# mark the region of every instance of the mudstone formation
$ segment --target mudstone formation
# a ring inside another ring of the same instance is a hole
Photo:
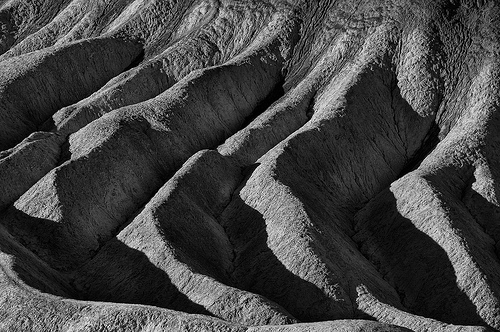
[[[352,331],[490,331],[500,329],[500,2],[493,0],[0,0],[0,331],[220,331],[233,332]]]

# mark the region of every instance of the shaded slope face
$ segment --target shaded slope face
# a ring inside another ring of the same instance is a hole
[[[0,331],[487,331],[500,329],[500,135],[500,6],[495,0],[257,1],[215,0],[180,1],[138,0],[0,0]]]

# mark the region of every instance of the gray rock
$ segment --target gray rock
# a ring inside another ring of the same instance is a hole
[[[146,0],[0,0],[0,331],[486,331],[500,329],[500,137],[500,4],[495,1],[375,0],[371,1],[247,0],[152,1]]]

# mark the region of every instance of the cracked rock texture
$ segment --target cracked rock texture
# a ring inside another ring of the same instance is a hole
[[[247,332],[344,331],[500,331],[500,2],[489,0],[0,0],[0,331],[208,331]]]

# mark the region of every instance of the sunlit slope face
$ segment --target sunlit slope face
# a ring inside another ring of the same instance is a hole
[[[486,331],[500,328],[500,190],[499,183],[500,13],[497,1],[292,1],[0,0],[0,331]]]

